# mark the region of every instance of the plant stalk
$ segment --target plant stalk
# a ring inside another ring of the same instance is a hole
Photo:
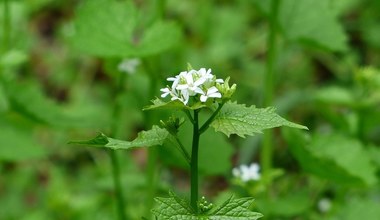
[[[198,197],[199,193],[198,178],[198,163],[199,143],[200,136],[199,127],[199,110],[194,110],[194,115],[193,120],[194,118],[193,131],[193,140],[192,144],[191,163],[191,198],[190,202],[191,206],[195,212],[196,213],[198,213]]]
[[[116,201],[118,216],[118,220],[127,220],[125,210],[126,205],[122,188],[121,183],[120,165],[119,161],[118,152],[110,148],[108,151],[111,160],[113,180],[114,184],[114,188],[116,196]],[[120,72],[119,75],[116,96],[117,97],[114,105],[112,114],[113,118],[111,129],[111,133],[112,137],[120,137],[120,128],[118,124],[120,123],[120,118],[122,110],[122,105],[120,101],[120,98],[124,91],[124,86],[126,77],[126,73]]]
[[[112,149],[109,149],[108,151],[111,159],[112,166],[112,170],[114,186],[117,201],[117,210],[119,218],[119,220],[126,220],[125,206],[125,202],[121,185],[120,165],[118,155],[116,151]]]
[[[5,53],[9,50],[10,46],[11,25],[11,20],[10,9],[9,0],[4,0],[3,17],[3,39],[3,52]]]
[[[272,105],[273,101],[273,97],[275,86],[274,78],[275,72],[275,68],[277,57],[277,47],[276,43],[277,27],[277,21],[279,5],[279,0],[271,0],[271,10],[269,18],[269,33],[267,41],[268,55],[266,65],[264,96],[263,100],[264,106],[268,106]],[[272,168],[273,148],[273,133],[271,130],[267,130],[264,135],[262,148],[261,155],[261,165],[263,173],[264,181],[269,188],[271,184],[270,172]]]
[[[158,169],[157,171],[158,149],[153,147],[148,149],[148,156],[146,178],[147,195],[146,196],[146,216],[150,215],[150,212],[154,204],[154,200],[152,199],[156,196],[157,184],[157,177]],[[146,59],[141,59],[145,70],[148,74],[150,78],[150,84],[148,93],[150,97],[154,97],[155,91],[157,91],[157,83],[159,79],[156,73],[155,68],[152,67],[153,63]],[[144,116],[145,125],[150,127],[153,116],[151,112],[150,114],[145,113]]]

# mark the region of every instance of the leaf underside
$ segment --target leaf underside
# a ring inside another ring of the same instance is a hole
[[[90,140],[84,141],[71,141],[70,144],[80,144],[98,147],[102,147],[114,149],[128,149],[136,147],[147,147],[159,145],[162,145],[165,140],[169,134],[166,130],[157,126],[153,126],[151,130],[143,131],[138,134],[137,138],[132,141],[125,141],[112,138],[108,137],[102,133]]]
[[[307,127],[288,121],[276,114],[274,108],[257,108],[254,106],[246,107],[245,105],[239,104],[235,102],[227,102],[211,125],[215,130],[223,133],[229,136],[233,134],[243,137],[247,135],[253,135],[256,133],[262,133],[262,130],[277,127],[284,126],[302,129],[307,129]]]
[[[183,109],[192,110],[198,109],[204,107],[205,107],[205,105],[200,103],[196,103],[192,106],[188,106],[183,104],[181,101],[177,100],[166,102],[158,98],[157,98],[151,101],[153,105],[150,105],[144,108],[143,110],[151,110],[166,109],[170,109],[185,110]]]

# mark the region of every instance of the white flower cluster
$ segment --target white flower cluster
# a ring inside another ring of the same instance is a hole
[[[247,182],[253,180],[258,181],[261,177],[260,172],[259,174],[260,167],[257,163],[253,163],[248,166],[246,165],[240,165],[239,167],[233,168],[232,172],[233,176],[234,176],[240,179],[244,182]]]
[[[171,100],[178,100],[182,102],[186,105],[189,101],[190,97],[196,96],[200,95],[200,102],[206,102],[208,98],[221,98],[222,95],[215,85],[218,84],[222,84],[225,82],[221,79],[217,79],[211,72],[211,68],[206,71],[205,67],[197,71],[196,70],[184,71],[178,75],[174,77],[167,78],[168,81],[173,83],[171,87],[163,88],[160,90],[163,94],[161,96],[163,99],[169,95],[171,96]]]

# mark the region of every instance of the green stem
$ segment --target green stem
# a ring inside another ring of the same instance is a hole
[[[119,220],[127,220],[125,210],[126,206],[121,185],[120,165],[119,160],[118,153],[114,150],[110,149],[108,152],[111,159],[113,179],[114,184],[114,188],[116,196],[117,209]],[[113,119],[111,129],[111,135],[114,137],[120,137],[119,120],[122,111],[122,107],[120,98],[124,91],[124,87],[126,75],[125,73],[120,72],[119,76],[117,89],[116,94],[116,99],[115,104],[113,108]]]
[[[194,110],[194,114],[193,135],[192,149],[191,160],[191,201],[190,203],[195,213],[198,213],[198,204],[197,206],[198,198],[198,186],[198,161],[199,141],[200,137],[199,126],[199,110]]]
[[[4,0],[3,17],[4,22],[3,27],[3,48],[4,53],[8,51],[10,47],[11,23],[11,18],[10,11],[9,0]]]
[[[166,0],[155,0],[157,1],[156,4],[157,4],[156,7],[156,12],[157,14],[156,19],[163,19],[165,14],[165,12]]]
[[[203,124],[199,130],[200,134],[204,133],[208,128],[209,126],[213,121],[223,106],[224,106],[225,102],[224,100],[218,107],[208,120]]]
[[[116,151],[112,149],[109,149],[109,153],[111,160],[112,166],[112,170],[114,186],[115,191],[117,200],[117,210],[119,218],[119,220],[126,220],[125,207],[125,203],[123,195],[122,187],[121,186],[121,182],[120,167],[118,155]]]
[[[157,180],[157,173],[158,175],[157,168],[158,152],[158,148],[154,147],[152,147],[148,149],[147,173],[146,177],[147,191],[146,205],[146,209],[145,211],[147,216],[150,215],[150,212],[154,204],[154,199],[152,199],[156,196]]]
[[[194,120],[191,115],[190,111],[187,109],[184,110],[184,111],[186,115],[192,124],[194,124]]]
[[[177,142],[181,152],[185,158],[188,163],[191,164],[191,158],[189,154],[182,143],[177,136],[174,137],[176,141]]]
[[[269,19],[270,26],[269,31],[268,40],[267,38],[268,56],[266,65],[267,71],[265,77],[264,102],[264,106],[268,106],[272,105],[273,99],[274,87],[274,79],[276,59],[277,59],[276,42],[277,21],[279,4],[279,0],[271,0],[271,13]],[[263,143],[261,155],[261,163],[263,174],[264,180],[269,188],[271,184],[269,174],[272,166],[273,148],[273,133],[271,130],[267,130],[264,135]]]
[[[151,210],[154,204],[154,199],[152,199],[156,196],[157,182],[157,171],[158,149],[153,147],[148,149],[148,157],[146,177],[146,186],[147,190],[145,210],[147,216],[150,215]],[[159,82],[159,79],[156,73],[156,68],[151,66],[154,65],[153,60],[143,59],[142,58],[142,62],[145,70],[148,74],[150,78],[150,83],[148,93],[150,97],[154,97],[154,95],[157,90],[157,82]],[[144,116],[145,125],[150,127],[153,116],[152,113],[145,113]]]

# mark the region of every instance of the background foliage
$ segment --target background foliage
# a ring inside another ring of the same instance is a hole
[[[114,196],[109,160],[103,150],[67,145],[68,140],[94,136],[99,131],[109,134],[113,126],[120,128],[115,138],[130,140],[136,137],[138,131],[148,129],[171,114],[165,111],[141,111],[165,84],[166,78],[186,69],[187,61],[197,68],[209,66],[220,79],[231,75],[231,81],[239,86],[233,99],[262,108],[266,68],[271,0],[204,1],[148,0],[65,0],[2,0],[0,4],[1,41],[0,76],[0,219],[115,219],[113,200]],[[372,0],[280,0],[276,22],[276,56],[274,73],[275,97],[273,105],[283,117],[307,126],[310,131],[274,130],[273,180],[271,185],[261,182],[242,183],[232,177],[231,169],[237,165],[260,161],[261,134],[242,139],[234,136],[228,138],[210,129],[201,139],[200,168],[202,175],[202,193],[216,202],[226,200],[231,193],[239,197],[252,196],[256,198],[254,209],[264,214],[264,219],[377,219],[380,214],[380,190],[379,186],[380,146],[380,2]],[[126,207],[129,219],[140,219],[149,212],[150,198],[146,191],[155,184],[154,195],[164,197],[173,185],[178,193],[187,196],[187,165],[170,142],[161,147],[153,147],[149,155],[156,155],[156,163],[152,166],[146,149],[138,149],[120,153],[123,187],[127,201]],[[120,75],[119,65],[123,60],[137,58],[140,62],[135,71]],[[191,126],[184,123],[184,129],[179,135],[190,143]],[[115,122],[112,110],[115,103],[120,106],[119,121]],[[125,77],[124,92],[118,95],[120,76]],[[147,178],[145,173],[153,167],[156,172],[153,179]]]

